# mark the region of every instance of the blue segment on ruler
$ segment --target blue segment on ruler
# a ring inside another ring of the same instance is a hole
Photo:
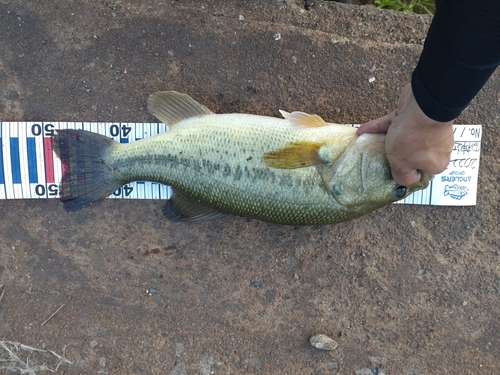
[[[29,137],[27,139],[27,148],[29,180],[30,183],[37,183],[38,181],[37,164],[37,158],[36,149],[35,138]]]
[[[20,164],[19,147],[19,139],[17,138],[10,138],[11,163],[11,167],[12,179],[14,184],[20,184],[21,182]]]

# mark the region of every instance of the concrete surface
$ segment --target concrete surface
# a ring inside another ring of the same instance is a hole
[[[57,374],[349,374],[371,366],[388,374],[499,374],[500,340],[499,125],[500,75],[496,73],[458,122],[484,124],[478,205],[466,208],[391,206],[352,222],[324,227],[285,227],[234,217],[200,224],[170,223],[161,215],[161,201],[105,201],[75,213],[65,213],[59,201],[0,201],[0,280],[7,288],[0,305],[0,338],[59,353],[73,363],[59,365]],[[278,109],[307,111],[339,123],[363,122],[391,111],[417,60],[430,18],[317,0],[306,12],[301,1],[226,0],[180,1],[18,1],[0,0],[0,119],[4,121],[155,121],[144,109],[145,101],[153,91],[172,89],[185,92],[218,113],[241,112],[278,116]],[[340,344],[333,352],[319,351],[307,342],[314,333],[326,333]],[[53,355],[17,353],[55,369],[58,361]],[[64,303],[64,307],[46,324],[40,325]],[[157,293],[145,294],[152,287]]]

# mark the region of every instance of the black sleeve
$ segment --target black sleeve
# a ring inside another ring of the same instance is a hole
[[[500,64],[500,0],[436,0],[436,12],[430,27],[419,62],[412,76],[412,89],[417,102],[424,113],[434,120],[443,122],[455,119],[468,105]]]

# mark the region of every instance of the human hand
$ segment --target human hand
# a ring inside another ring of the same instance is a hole
[[[433,120],[425,115],[417,104],[409,83],[401,92],[397,109],[388,115],[368,122],[360,126],[357,131],[358,135],[366,133],[387,133],[385,146],[387,157],[391,167],[392,177],[396,183],[407,186],[418,181],[421,173],[433,175],[438,174],[445,170],[449,163],[450,155],[454,145],[453,128],[453,121],[445,122],[440,122]]]

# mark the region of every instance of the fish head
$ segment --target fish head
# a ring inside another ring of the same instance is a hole
[[[363,134],[355,139],[347,148],[343,154],[334,164],[320,172],[324,183],[334,202],[348,212],[356,212],[362,215],[378,208],[405,198],[415,191],[425,189],[429,184],[431,176],[422,173],[420,180],[409,186],[403,186],[398,184],[393,180],[390,167],[385,151],[385,134]]]

